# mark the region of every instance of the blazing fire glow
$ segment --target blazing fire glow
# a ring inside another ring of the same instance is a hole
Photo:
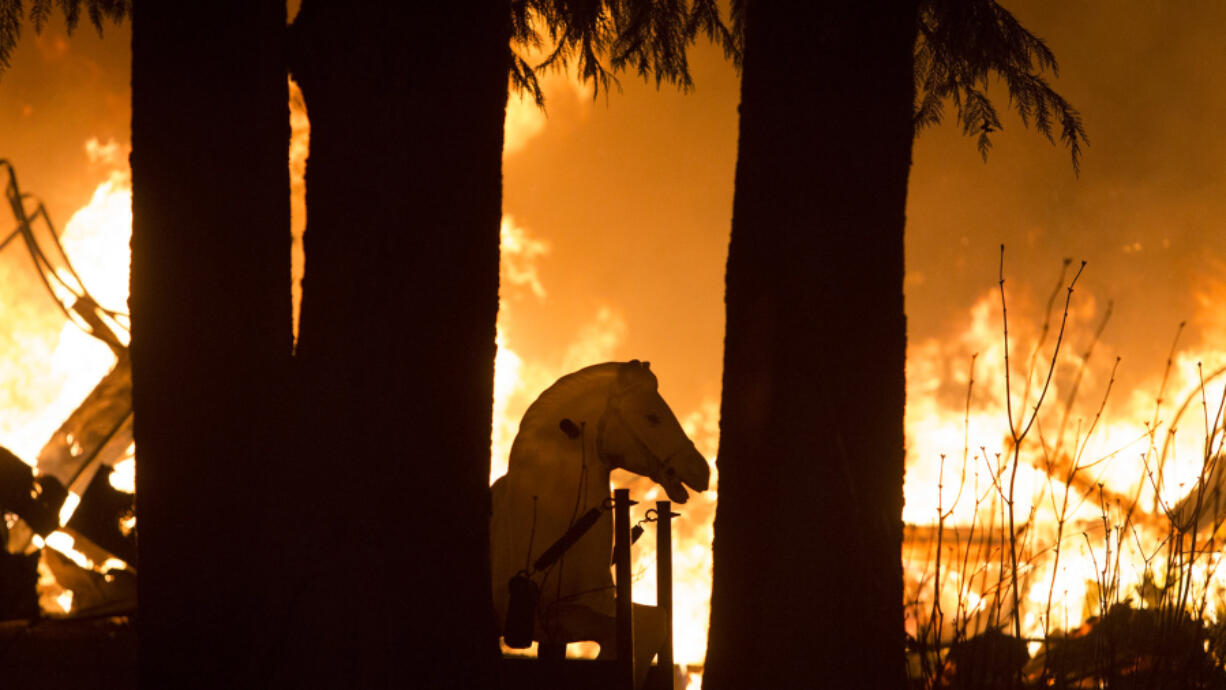
[[[1226,353],[1206,344],[1174,352],[1165,381],[1158,377],[1131,391],[1110,390],[1115,362],[1109,338],[1093,335],[1106,310],[1080,294],[1073,297],[1056,369],[1044,388],[1062,316],[1057,302],[1045,337],[1041,309],[1009,303],[1009,389],[1006,393],[1005,354],[999,292],[985,293],[968,311],[965,330],[949,339],[912,343],[908,358],[906,522],[909,526],[904,552],[909,634],[930,639],[969,635],[999,624],[1012,633],[1012,552],[1017,554],[1017,585],[1022,635],[1032,641],[1032,654],[1045,636],[1075,629],[1117,601],[1152,606],[1165,577],[1183,581],[1208,620],[1216,619],[1226,582],[1219,573],[1213,526],[1222,524],[1221,474],[1211,467],[1221,452]],[[1195,315],[1207,344],[1226,336],[1217,308],[1226,292],[1215,283],[1204,313]],[[1194,529],[1187,529],[1182,556],[1169,547],[1190,524],[1198,490],[1205,492],[1195,556],[1187,553]],[[1011,502],[1015,539],[1008,536]],[[1015,431],[1010,432],[1008,394]],[[938,544],[944,560],[937,571]],[[940,606],[934,606],[933,593],[939,590]]]
[[[951,335],[911,342],[907,358],[905,565],[908,633],[919,637],[928,625],[947,641],[960,623],[973,632],[1012,621],[1012,549],[1018,554],[1016,587],[1022,634],[1032,640],[1080,626],[1114,598],[1144,601],[1166,569],[1171,517],[1191,512],[1183,501],[1202,484],[1216,509],[1216,476],[1202,467],[1220,452],[1226,352],[1211,345],[1226,337],[1226,320],[1217,306],[1226,301],[1226,286],[1207,281],[1201,287],[1201,342],[1175,349],[1165,382],[1160,375],[1131,390],[1109,390],[1114,359],[1109,329],[1099,343],[1092,334],[1106,307],[1079,292],[1074,296],[1052,381],[1044,383],[1062,317],[1059,301],[1045,333],[1042,308],[1032,295],[1010,295],[1008,391],[1000,295],[989,290],[970,305]],[[0,255],[0,381],[0,443],[31,464],[48,438],[115,361],[109,350],[58,315],[25,264],[4,256]],[[542,357],[514,339],[518,303],[550,299],[549,285],[539,268],[550,259],[556,238],[541,237],[509,216],[502,218],[502,288],[494,387],[491,480],[503,474],[520,417],[534,398],[560,376],[591,363],[652,354],[626,351],[630,319],[618,304],[609,300],[595,306],[570,334],[560,356]],[[93,163],[110,167],[91,199],[65,226],[62,241],[87,287],[105,306],[122,311],[126,300],[131,195],[122,146],[91,140],[85,150]],[[686,687],[700,688],[707,636],[711,582],[711,546],[719,477],[712,476],[711,490],[691,497],[674,524],[674,641],[676,662],[686,669]],[[300,96],[293,85],[291,157],[295,279],[301,278],[302,176],[309,145],[309,124]],[[1226,589],[1208,535],[1201,534],[1202,555],[1186,567],[1194,598],[1204,600],[1207,617],[1215,616]],[[544,133],[549,120],[527,100],[514,97],[508,107],[505,156],[517,156]],[[675,410],[700,451],[713,462],[718,448],[718,399],[706,398],[697,408]],[[649,528],[635,548],[636,601],[655,603],[654,532]],[[39,569],[44,610],[70,612],[73,594],[57,585],[45,565]],[[54,532],[45,543],[85,567],[101,570],[122,567],[117,561],[96,563],[79,551],[68,533]],[[647,480],[616,473],[614,484],[629,487],[638,501],[653,502],[662,492]],[[110,482],[122,491],[134,491],[135,460],[118,462]],[[585,104],[588,94],[568,79],[549,76],[550,83]],[[1016,431],[1029,427],[1019,445],[1013,440],[1009,419]],[[61,518],[66,521],[79,498],[74,495]],[[931,619],[938,601],[945,620]],[[576,652],[592,655],[595,648],[575,645]],[[1015,524],[1010,545],[1009,512]]]
[[[995,530],[996,542],[983,545],[982,562],[1000,558],[1001,492],[1012,478],[1014,518],[1028,526],[1022,537],[1028,558],[1019,567],[1023,634],[1037,639],[1045,631],[1073,629],[1095,614],[1107,548],[1124,551],[1124,565],[1114,574],[1121,592],[1142,592],[1147,556],[1155,573],[1161,563],[1151,550],[1165,536],[1168,522],[1161,506],[1172,509],[1197,482],[1204,453],[1204,409],[1212,422],[1223,381],[1209,376],[1226,364],[1226,354],[1205,348],[1176,353],[1160,406],[1157,380],[1148,389],[1112,393],[1100,419],[1094,417],[1110,376],[1107,355],[1084,356],[1099,307],[1091,300],[1073,305],[1059,366],[1046,393],[1040,416],[1021,446],[1015,480],[1006,414],[999,294],[985,293],[968,310],[963,331],[948,339],[914,342],[908,354],[906,522],[913,526],[904,555],[910,601],[908,628],[913,635],[925,622],[932,591],[934,532],[940,514],[946,527],[957,526],[964,536]],[[537,393],[565,373],[590,363],[619,358],[627,333],[626,320],[614,306],[601,306],[575,334],[562,359],[546,363],[518,355],[504,335],[518,299],[548,299],[548,291],[535,267],[549,256],[550,245],[507,217],[503,222],[503,294],[496,365],[492,479],[502,474],[519,418]],[[688,670],[687,687],[700,687],[709,612],[712,525],[718,485],[714,476],[711,491],[693,496],[674,525],[675,659]],[[100,185],[92,201],[67,224],[63,241],[92,292],[122,306],[126,277],[126,240],[130,225],[130,193],[125,175],[116,172]],[[92,340],[70,325],[61,328],[45,354],[62,387],[58,409],[41,395],[36,406],[9,406],[24,417],[0,420],[0,429],[38,428],[29,416],[40,411],[47,421],[28,439],[11,431],[0,440],[27,460],[111,363]],[[1051,332],[1034,356],[1039,327],[1020,322],[1010,324],[1011,389],[1015,421],[1033,411],[1055,338]],[[992,624],[992,611],[1010,607],[982,571],[962,572],[946,563],[941,573],[942,610],[961,610],[980,627]],[[718,401],[709,398],[698,410],[678,411],[688,434],[713,462],[718,444]],[[654,604],[654,534],[649,529],[636,548],[636,600]],[[69,535],[56,532],[46,542],[85,567],[97,566],[73,548]],[[614,480],[633,489],[638,500],[652,501],[660,491],[649,482],[621,474]],[[72,595],[44,579],[44,605],[69,611]],[[1195,565],[1192,572],[1215,593],[1224,589],[1218,579],[1203,577],[1218,563],[1216,553]],[[134,460],[119,462],[111,480],[117,488],[132,491]],[[1135,498],[1138,506],[1123,535],[1121,497]],[[1058,515],[1067,492],[1069,501],[1055,564]],[[1206,295],[1206,319],[1220,298]],[[1079,468],[1071,483],[1059,478],[1074,467]],[[1199,371],[1207,378],[1202,406]],[[1079,393],[1071,408],[1068,401],[1075,384]],[[914,531],[925,528],[929,536],[916,539]],[[1165,451],[1161,481],[1156,473]]]
[[[1015,456],[1006,400],[1005,353],[999,292],[986,292],[968,308],[960,330],[947,338],[912,342],[908,355],[906,522],[909,526],[904,550],[909,634],[919,635],[932,624],[934,576],[938,577],[942,628],[935,633],[948,641],[960,624],[967,635],[995,626],[1012,626],[1011,549],[1016,549],[1021,631],[1035,654],[1043,636],[1073,630],[1117,600],[1144,601],[1165,569],[1171,525],[1169,517],[1198,484],[1206,455],[1206,419],[1215,450],[1221,445],[1226,354],[1205,346],[1175,352],[1165,386],[1157,378],[1131,391],[1109,391],[1115,357],[1109,339],[1093,335],[1105,309],[1092,298],[1079,292],[1071,302],[1054,374],[1045,382],[1059,331],[1062,310],[1057,302],[1044,335],[1043,315],[1030,296],[1016,294],[1010,308],[1008,397],[1020,445]],[[492,480],[502,474],[518,420],[531,399],[559,376],[585,364],[625,357],[626,322],[614,307],[603,307],[587,326],[575,332],[564,361],[540,362],[514,351],[506,336],[519,299],[548,299],[534,262],[548,259],[548,246],[507,218],[503,228],[503,293],[496,374]],[[718,491],[693,496],[674,525],[675,659],[688,669],[687,682],[700,686],[709,611],[712,523]],[[1186,566],[1193,595],[1212,619],[1226,588],[1217,571],[1218,558],[1202,533],[1199,560]],[[718,446],[718,401],[711,399],[699,409],[678,415],[702,452],[713,460]],[[636,602],[654,604],[654,534],[648,530],[635,549]],[[650,481],[615,472],[614,484],[630,487],[636,500],[653,501],[660,492]],[[1206,298],[1202,322],[1217,318],[1212,306],[1226,300],[1226,286]],[[1010,546],[1007,526],[1011,503],[1016,541]],[[594,655],[593,645],[573,645],[572,654]],[[938,542],[946,556],[938,575],[934,555]],[[1226,336],[1226,322],[1205,340]],[[1222,511],[1203,519],[1222,521]]]
[[[0,313],[0,367],[4,374],[4,385],[0,390],[0,443],[32,466],[44,444],[116,362],[111,349],[66,319],[39,284],[20,243],[14,243],[0,254],[0,268],[6,288]],[[103,143],[91,138],[83,147],[91,163],[108,171],[87,204],[70,217],[59,239],[82,282],[102,306],[121,312],[126,310],[128,279],[128,242],[131,226],[131,191],[125,151],[114,141]],[[98,565],[76,548],[72,535],[58,530],[43,540],[35,537],[34,546],[53,548],[83,568],[103,570],[126,567],[117,558]],[[40,564],[40,602],[47,613],[68,613],[72,608],[73,592],[59,586],[45,565]],[[117,489],[133,492],[134,461],[130,459],[111,478]],[[60,524],[68,522],[81,497],[70,492],[60,512]],[[120,339],[127,339],[123,328],[115,329]],[[61,271],[61,278],[72,281],[72,277]]]
[[[502,219],[502,293],[498,334],[498,352],[495,364],[495,391],[491,482],[505,473],[510,447],[524,411],[536,396],[561,376],[589,364],[627,358],[621,352],[627,336],[626,321],[615,308],[602,307],[574,335],[560,361],[543,362],[526,359],[512,350],[506,339],[505,323],[514,318],[517,299],[547,299],[548,293],[537,271],[537,262],[549,255],[549,245],[507,218]],[[705,657],[711,574],[710,548],[718,482],[713,466],[710,491],[693,494],[686,504],[675,508],[683,515],[673,522],[674,658],[686,671],[687,687],[701,687],[700,669]],[[698,449],[713,463],[718,441],[718,401],[708,398],[699,409],[677,415]],[[635,546],[635,602],[651,605],[656,604],[655,532],[648,528]],[[614,486],[630,488],[634,499],[646,503],[665,497],[659,487],[647,479],[618,471],[613,474]],[[578,643],[568,646],[568,654],[592,658],[599,650],[595,645]],[[667,379],[663,383],[667,397]]]

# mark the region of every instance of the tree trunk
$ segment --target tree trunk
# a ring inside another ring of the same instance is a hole
[[[222,0],[204,9],[180,0],[136,0],[133,13],[132,136],[133,213],[131,291],[134,433],[138,448],[141,687],[252,687],[252,646],[269,572],[261,555],[265,537],[264,506],[276,464],[282,384],[291,357],[288,178],[286,166],[289,134],[285,66],[280,40],[285,26],[285,3],[278,0]]]
[[[712,689],[759,687],[905,687],[901,566],[905,333],[902,292],[904,211],[912,140],[914,2],[797,2],[751,2],[748,6],[736,187],[726,283],[727,314],[711,628],[704,686]]]
[[[293,27],[291,69],[303,92],[312,128],[307,173],[306,265],[296,363],[306,407],[299,490],[312,511],[303,555],[315,569],[298,582],[300,608],[288,658],[304,660],[295,683],[342,687],[493,687],[496,683],[498,649],[489,586],[489,458],[498,285],[502,130],[507,89],[508,2],[394,3],[371,1],[345,4],[305,0]],[[409,652],[430,662],[405,668],[400,660]]]

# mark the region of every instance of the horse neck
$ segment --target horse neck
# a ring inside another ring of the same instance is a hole
[[[584,497],[583,502],[588,509],[594,507],[610,496],[610,481],[611,471],[609,466],[598,458],[596,454],[594,438],[585,440],[586,446],[586,471],[582,476]],[[593,437],[595,432],[589,432]]]
[[[583,395],[566,407],[569,411],[568,418],[582,430],[582,439],[566,440],[572,447],[581,446],[582,450],[580,460],[586,462],[589,476],[595,475],[597,479],[603,478],[603,485],[607,491],[610,469],[599,457],[599,450],[597,441],[601,422],[608,406],[607,385],[601,383],[594,394]]]
[[[585,392],[557,405],[553,409],[566,411],[557,413],[557,418],[545,417],[535,420],[531,431],[522,428],[512,447],[511,471],[543,472],[552,475],[554,480],[564,486],[568,495],[582,484],[581,502],[591,508],[610,495],[610,467],[598,457],[597,440],[600,420],[607,406],[607,395]],[[582,430],[582,439],[569,439],[558,426],[563,417],[570,420]]]

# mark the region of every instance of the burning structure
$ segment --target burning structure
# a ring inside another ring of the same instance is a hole
[[[19,315],[32,315],[28,322],[19,317],[7,323],[23,332],[6,334],[15,346],[39,342],[38,327],[59,324],[59,341],[51,356],[87,370],[74,374],[88,382],[90,368],[100,377],[84,397],[71,398],[82,385],[62,386],[51,413],[69,404],[74,405],[35,454],[30,453],[30,436],[6,436],[7,448],[0,448],[0,508],[4,513],[3,534],[6,548],[0,555],[0,567],[5,573],[0,619],[127,616],[135,612],[137,561],[133,487],[122,479],[133,471],[131,383],[126,314],[100,306],[73,266],[41,201],[21,190],[15,170],[8,161],[0,160],[0,174],[5,174],[5,197],[17,227],[0,241],[8,298],[23,302],[9,307]],[[48,411],[26,408],[25,413],[46,418]]]
[[[1090,276],[1128,276],[1113,323],[1168,348],[1174,324],[1137,322],[1159,304],[1182,317],[1193,316],[1171,294],[1197,295],[1191,271],[1177,268],[1173,258],[1181,246],[1214,248],[1207,239],[1221,207],[1175,171],[1221,169],[1213,138],[1196,137],[1216,109],[1203,106],[1204,90],[1197,83],[1215,68],[1194,49],[1212,43],[1197,29],[1185,29],[1195,40],[1148,41],[1153,31],[1221,25],[1216,21],[1174,22],[1194,10],[1132,4],[1106,17],[1082,7],[1032,5],[1037,29],[1069,54],[1064,78],[1095,129],[1095,148],[1080,181],[1049,172],[1029,143],[1002,139],[988,169],[954,132],[930,132],[920,139],[909,205],[907,293],[911,344],[908,360],[907,576],[913,606],[912,635],[932,624],[950,640],[960,606],[972,632],[989,624],[994,600],[1013,606],[1011,591],[994,588],[1006,542],[995,482],[1015,476],[1013,507],[1023,549],[1018,565],[1023,635],[1071,629],[1099,613],[1099,582],[1117,581],[1124,596],[1147,592],[1144,569],[1165,573],[1151,555],[1168,531],[1167,511],[1195,506],[1203,440],[1191,420],[1199,415],[1195,361],[1205,361],[1206,397],[1213,402],[1217,355],[1205,348],[1175,355],[1169,386],[1118,384],[1093,434],[1087,433],[1108,380],[1113,354],[1103,340],[1079,385],[1083,411],[1067,415],[1063,442],[1055,440],[1089,337],[1103,309],[1083,296],[1106,294],[1086,283],[1074,304],[1068,340],[1038,425],[1024,440],[1015,462],[1007,432],[997,295],[971,296],[965,286],[991,283],[996,242],[1030,248],[1036,265],[1073,248],[1091,258]],[[505,210],[554,247],[553,263],[538,275],[538,287],[552,289],[550,302],[529,295],[501,310],[497,423],[518,421],[516,396],[536,394],[545,382],[580,364],[645,352],[670,372],[684,368],[668,393],[705,456],[714,457],[717,439],[722,250],[726,249],[727,198],[696,193],[670,196],[647,172],[661,170],[693,189],[730,191],[737,83],[730,74],[702,75],[691,107],[713,114],[699,121],[683,102],[630,83],[612,108],[592,108],[588,97],[551,96],[550,119],[511,137],[515,118],[508,116]],[[678,525],[678,617],[678,661],[698,665],[704,654],[713,496],[693,499]],[[54,422],[6,430],[3,443],[25,462],[34,463],[43,444],[89,391],[89,387],[62,395],[70,404],[36,403]],[[1174,57],[1104,50],[1090,38],[1096,25],[1139,46],[1182,45]],[[648,199],[652,213],[635,216],[629,205],[592,214],[593,202],[580,186]],[[1118,105],[1135,81],[1163,95],[1145,117]],[[1015,385],[1021,383],[1038,328],[1027,334],[1013,321]],[[494,474],[499,476],[510,439],[495,430]],[[686,294],[663,307],[657,276],[672,277],[671,295]],[[1216,560],[1203,531],[1196,559],[1205,566]],[[52,359],[50,347],[22,362],[33,371]],[[48,588],[43,608],[55,612],[65,593]],[[1146,352],[1126,363],[1126,370],[1162,362]],[[1142,289],[1154,298],[1130,309],[1123,299]],[[692,137],[702,143],[680,151],[661,142]],[[1081,66],[1107,59],[1115,66],[1093,75]],[[1162,275],[1182,276],[1161,302]],[[1014,414],[1033,402],[1014,388]],[[110,366],[111,350],[97,342],[106,361],[89,386]],[[651,490],[615,476],[648,501]],[[1107,552],[1124,567],[1103,573]],[[1060,534],[1058,512],[1067,502],[1070,511]],[[666,124],[701,122],[705,126],[665,129]],[[1112,226],[1111,239],[1087,229]],[[630,136],[649,140],[650,147],[631,146]],[[939,602],[945,623],[928,615]],[[693,270],[666,261],[682,256]],[[1011,315],[1023,311],[1011,293]],[[1038,360],[1047,361],[1050,335]],[[1175,411],[1192,400],[1176,423]],[[685,345],[668,351],[668,339]]]

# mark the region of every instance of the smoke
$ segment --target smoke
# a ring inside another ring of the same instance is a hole
[[[545,129],[546,117],[542,109],[538,107],[529,95],[521,93],[512,93],[508,100],[504,126],[504,155],[515,153],[524,147],[528,141]]]
[[[955,329],[952,322],[977,294],[996,283],[998,245],[1007,244],[1012,286],[1038,294],[1046,293],[1044,283],[1065,256],[1089,261],[1080,289],[1102,307],[1112,301],[1115,310],[1104,336],[1122,355],[1119,386],[1127,391],[1147,385],[1160,374],[1178,323],[1189,320],[1183,346],[1204,346],[1214,337],[1196,300],[1226,255],[1226,236],[1220,231],[1226,203],[1220,192],[1226,170],[1226,142],[1216,135],[1226,96],[1216,85],[1226,64],[1216,28],[1226,21],[1226,8],[1212,3],[1113,3],[1109,9],[1083,3],[1013,2],[1008,5],[1025,25],[1044,38],[1060,60],[1061,72],[1052,84],[1082,112],[1090,137],[1080,177],[1074,176],[1066,151],[1025,128],[1016,116],[1006,121],[985,164],[970,141],[950,125],[926,131],[917,139],[910,188],[907,237],[908,267],[907,304],[911,338],[941,337]],[[1002,109],[1008,103],[1002,88],[994,93]]]
[[[545,106],[538,106],[530,94],[514,91],[509,95],[504,124],[504,156],[514,154],[524,149],[530,141],[542,133],[546,128],[549,110],[566,112],[569,116],[578,115],[582,117],[586,112],[592,99],[593,87],[580,81],[572,72],[548,69],[538,74],[538,79],[545,98]]]
[[[85,151],[91,164],[102,164],[115,167],[126,167],[128,154],[127,147],[123,146],[113,138],[108,139],[105,144],[101,143],[97,137],[92,137],[85,143]]]
[[[90,162],[107,170],[107,177],[95,190],[88,203],[73,214],[64,226],[61,241],[69,255],[75,269],[94,298],[104,307],[126,312],[130,258],[129,244],[132,220],[131,201],[131,175],[128,166],[128,148],[112,138],[102,145],[96,137],[85,142],[84,149]]]
[[[516,288],[526,288],[535,298],[543,300],[547,294],[537,270],[536,260],[548,255],[551,246],[547,241],[529,236],[524,229],[516,225],[510,216],[503,216],[500,232],[501,270],[500,282],[503,287],[501,291],[507,300],[513,300],[522,297],[522,291]]]

